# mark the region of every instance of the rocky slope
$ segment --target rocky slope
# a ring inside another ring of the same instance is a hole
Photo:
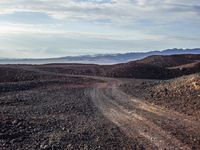
[[[169,80],[162,81],[158,80],[147,80],[143,81],[139,80],[127,81],[130,82],[123,85],[122,84],[122,89],[128,93],[136,97],[147,100],[149,102],[162,107],[165,108],[180,112],[191,116],[196,116],[199,120],[200,118],[200,74],[198,73],[196,74],[190,75],[177,78]]]

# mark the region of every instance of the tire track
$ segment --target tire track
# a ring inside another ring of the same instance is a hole
[[[180,149],[187,150],[192,149],[187,144],[178,139],[169,132],[164,129],[158,125],[158,122],[166,121],[160,120],[156,121],[158,116],[163,118],[161,119],[170,119],[171,123],[174,123],[173,127],[177,128],[179,124],[183,126],[189,130],[192,129],[196,132],[199,124],[199,123],[191,120],[191,119],[179,114],[175,113],[167,112],[159,108],[146,103],[139,100],[130,98],[129,96],[117,89],[116,85],[112,85],[114,86],[104,88],[100,88],[96,87],[89,92],[94,103],[105,116],[114,123],[119,126],[123,132],[127,135],[134,138],[138,138],[143,139],[147,148],[149,143],[159,149]]]

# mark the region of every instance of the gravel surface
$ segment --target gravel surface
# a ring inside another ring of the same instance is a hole
[[[29,150],[34,149],[48,150],[67,149],[75,149],[73,150],[82,149],[129,149],[144,149],[144,145],[135,139],[132,139],[128,137],[120,130],[118,126],[113,123],[103,115],[93,103],[88,93],[93,86],[97,81],[92,79],[77,77],[66,77],[68,76],[61,77],[55,75],[53,80],[51,79],[47,80],[47,78],[42,79],[34,78],[30,81],[24,81],[24,76],[20,82],[20,77],[18,77],[18,81],[12,82],[4,82],[9,79],[6,79],[0,83],[0,149],[5,150],[21,150],[25,149]],[[36,72],[40,76],[44,76],[43,72]],[[50,72],[49,76],[51,76]]]
[[[200,96],[199,74],[195,74],[169,80],[124,79],[77,75],[69,75],[65,72],[55,72],[56,68],[51,68],[53,71],[37,68],[39,66],[17,65],[4,66],[0,68],[7,73],[0,76],[0,149],[5,150],[29,150],[36,149],[41,150],[74,149],[72,150],[82,149],[86,150],[91,149],[111,149],[115,150],[144,149],[200,149],[200,109],[199,94]]]

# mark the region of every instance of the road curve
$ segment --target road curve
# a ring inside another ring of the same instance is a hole
[[[90,90],[90,95],[93,102],[96,106],[108,119],[114,123],[128,136],[134,138],[139,138],[146,144],[145,147],[153,147],[156,149],[168,149],[172,150],[176,149],[189,150],[193,148],[188,144],[175,136],[171,134],[171,132],[163,129],[163,126],[169,125],[171,129],[179,131],[181,127],[182,130],[179,132],[185,132],[189,131],[191,133],[195,136],[197,136],[200,134],[196,132],[200,130],[200,123],[184,115],[180,114],[176,112],[168,111],[148,103],[144,101],[133,98],[121,91],[118,87],[123,81],[117,80],[118,79],[109,81],[107,80],[107,84],[101,84]]]

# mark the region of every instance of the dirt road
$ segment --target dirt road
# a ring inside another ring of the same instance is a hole
[[[198,139],[200,134],[200,123],[194,119],[184,115],[178,113],[173,111],[163,109],[141,100],[131,97],[123,92],[118,88],[118,85],[123,83],[117,79],[115,82],[112,81],[103,86],[102,85],[92,89],[90,92],[93,102],[101,111],[106,117],[114,123],[128,136],[134,138],[138,138],[146,144],[145,148],[146,147],[153,146],[159,149],[182,149],[187,150],[192,149],[196,149],[200,148]],[[173,134],[177,132],[179,134]],[[196,146],[194,142],[196,142]]]

